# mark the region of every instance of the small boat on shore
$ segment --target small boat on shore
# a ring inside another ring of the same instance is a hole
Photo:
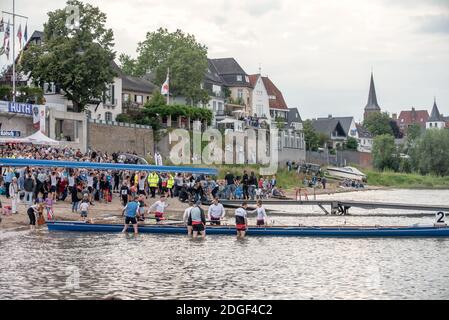
[[[366,176],[364,173],[353,167],[327,167],[327,172],[332,176],[340,178],[347,179],[362,181],[366,181]]]
[[[369,226],[352,227],[340,226],[329,227],[311,226],[273,226],[261,227],[249,226],[247,233],[248,236],[285,236],[308,237],[412,237],[449,237],[449,227],[446,225],[415,225],[406,227],[399,226],[395,227]],[[116,233],[122,232],[123,224],[94,224],[82,222],[68,221],[50,221],[47,223],[49,231],[72,232]],[[187,234],[185,226],[179,225],[145,225],[139,227],[139,233],[160,234]],[[218,235],[236,235],[235,226],[208,226],[206,229],[207,234]],[[132,226],[128,226],[128,230],[132,233]]]

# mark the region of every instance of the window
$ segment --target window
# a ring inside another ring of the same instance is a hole
[[[215,113],[217,106],[217,102],[215,101],[213,101],[213,110]]]
[[[109,99],[112,105],[115,105],[115,85],[111,84],[109,88],[110,92],[109,90]]]
[[[250,77],[246,76],[245,77],[246,82],[249,82],[249,78]]]
[[[223,111],[223,103],[222,102],[218,102],[218,111]]]
[[[276,100],[276,96],[274,95],[269,95],[269,99],[274,100]]]
[[[219,95],[221,92],[221,87],[217,85],[213,85],[212,88],[213,93],[217,95]]]
[[[135,95],[135,102],[141,104],[143,103],[143,96],[141,95]]]
[[[150,101],[150,96],[147,96],[146,102],[147,100],[147,102]]]
[[[238,89],[238,95],[237,93],[238,99],[242,99],[243,97],[243,89]]]
[[[432,127],[432,123],[431,124],[430,122],[429,127]]]
[[[106,112],[105,115],[105,120],[108,121],[113,121],[112,118],[112,113],[110,112]]]
[[[126,93],[124,93],[123,96],[123,101],[126,102],[130,101],[130,95]]]
[[[242,75],[237,75],[237,81],[241,81],[239,82],[243,81],[243,79]]]
[[[88,119],[91,119],[92,117],[92,112],[89,110],[87,110],[86,113]]]

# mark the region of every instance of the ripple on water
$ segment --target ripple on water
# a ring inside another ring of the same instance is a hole
[[[449,299],[449,239],[348,239],[304,238],[249,238],[242,242],[228,236],[209,236],[206,241],[193,241],[181,236],[140,235],[136,237],[114,234],[51,233],[43,230],[36,233],[28,231],[0,231],[0,259],[2,266],[0,277],[0,299],[62,299],[100,299],[110,295],[128,299],[144,298],[161,299],[430,299]],[[305,218],[275,217],[280,222],[329,225],[335,224],[376,224],[395,225],[432,222],[432,218],[376,217],[319,217]],[[402,194],[403,202],[410,201],[415,192]],[[447,192],[441,192],[439,204],[447,197]],[[434,196],[429,195],[427,200],[437,203]],[[398,197],[398,193],[392,192],[389,197]],[[426,203],[422,198],[413,202]]]

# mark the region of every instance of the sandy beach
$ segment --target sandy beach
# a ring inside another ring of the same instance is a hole
[[[90,206],[88,218],[94,223],[122,223],[122,211],[123,207],[117,194],[115,193],[111,203],[99,202],[95,202],[94,206]],[[5,229],[18,229],[27,228],[29,224],[29,219],[26,213],[27,205],[22,201],[18,208],[19,214],[7,215],[0,214],[2,221],[0,224],[0,230]],[[79,213],[71,213],[71,203],[69,197],[64,201],[57,201],[54,207],[55,220],[64,220],[68,221],[81,219]],[[176,197],[167,199],[169,206],[166,210],[166,219],[180,220],[187,204],[180,201]],[[359,191],[375,190],[386,189],[381,187],[367,187],[363,189],[343,188],[333,186],[327,189],[316,189],[315,194],[317,197],[324,194],[328,195],[332,194]],[[304,201],[304,191],[307,192],[309,200],[313,200],[314,196],[314,190],[310,188],[302,188],[302,198]],[[296,194],[296,190],[285,190],[286,196],[290,198],[295,198]],[[2,195],[0,198],[3,206],[11,205],[11,201]],[[155,199],[148,198],[145,203],[149,206],[159,199],[157,195]],[[227,217],[232,216],[234,209],[226,209]],[[149,219],[144,223],[155,223],[153,219]],[[207,205],[203,208],[207,210]],[[44,216],[46,216],[45,209]]]

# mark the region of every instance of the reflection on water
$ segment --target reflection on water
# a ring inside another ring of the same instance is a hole
[[[27,299],[31,298],[54,299],[99,299],[112,295],[127,299],[145,298],[162,299],[241,299],[363,299],[449,299],[449,266],[446,261],[449,254],[449,239],[362,239],[284,238],[269,237],[251,238],[241,241],[229,236],[209,236],[206,241],[193,241],[183,236],[151,235],[126,236],[121,234],[50,233],[44,229],[36,233],[25,231],[0,231],[0,259],[2,267],[0,274],[0,299]],[[382,217],[359,217],[280,217],[274,219],[283,223],[328,224],[368,224],[408,224],[432,222],[432,218]],[[443,203],[448,199],[446,191],[425,191],[415,203]],[[411,196],[414,192],[403,192],[404,197]]]

